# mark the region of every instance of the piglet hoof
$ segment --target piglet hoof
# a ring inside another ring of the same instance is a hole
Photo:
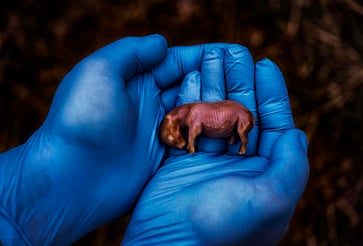
[[[185,141],[178,144],[176,144],[176,147],[180,149],[183,149],[184,148],[186,144],[185,142]]]
[[[189,154],[191,154],[195,152],[195,150],[194,146],[189,146],[187,147]]]
[[[239,151],[239,155],[243,155],[246,151],[246,146],[242,144]]]
[[[233,135],[228,138],[227,139],[227,143],[230,144],[234,144],[236,140],[236,137]]]

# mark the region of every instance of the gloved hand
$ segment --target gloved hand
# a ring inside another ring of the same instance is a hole
[[[123,245],[274,245],[280,240],[286,230],[297,203],[305,189],[309,171],[307,155],[307,139],[302,131],[295,129],[284,79],[279,69],[272,61],[265,59],[254,64],[250,54],[246,48],[236,45],[227,49],[214,48],[205,53],[200,73],[194,72],[186,76],[179,93],[178,104],[182,104],[197,101],[216,101],[226,99],[235,100],[246,106],[255,115],[256,125],[249,135],[249,141],[245,156],[237,155],[239,142],[229,147],[224,140],[201,137],[196,154],[188,154],[184,151],[171,149],[167,158],[148,184],[138,201],[125,234]]]
[[[176,83],[189,72],[200,69],[204,46],[180,47],[168,50],[166,40],[158,35],[137,38],[135,37],[124,38],[104,47],[82,60],[63,80],[58,88],[45,122],[29,139],[26,143],[0,155],[0,242],[5,245],[68,245],[89,231],[128,212],[148,180],[159,165],[165,153],[165,146],[159,142],[158,127],[165,114],[165,107],[172,107],[175,103],[178,90]]]

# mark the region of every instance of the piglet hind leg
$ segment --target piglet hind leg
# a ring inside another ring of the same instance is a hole
[[[199,126],[195,126],[189,127],[188,134],[188,144],[187,148],[190,154],[195,152],[195,138],[201,134],[202,130],[202,126],[201,125]]]
[[[246,146],[248,142],[248,130],[249,126],[248,122],[244,124],[240,123],[238,126],[238,127],[237,131],[241,141],[240,149],[239,150],[239,154],[241,155],[245,153],[246,151]]]
[[[227,143],[230,144],[234,144],[236,141],[236,136],[234,135],[227,137]]]

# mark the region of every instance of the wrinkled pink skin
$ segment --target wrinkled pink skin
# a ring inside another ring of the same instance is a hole
[[[186,141],[183,136],[184,129],[188,127],[188,143],[187,148],[190,154],[195,152],[195,147],[194,143],[196,138],[201,134],[213,138],[227,138],[230,144],[234,143],[236,136],[239,136],[241,143],[239,154],[244,154],[246,150],[246,145],[248,141],[248,133],[254,126],[254,118],[250,111],[240,104],[233,101],[226,100],[212,103],[203,102],[186,104],[175,108],[166,115],[161,125],[160,131],[160,135],[163,142],[173,147],[181,149],[185,147]]]

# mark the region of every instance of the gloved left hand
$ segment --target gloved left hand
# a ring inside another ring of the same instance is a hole
[[[160,163],[165,149],[158,139],[157,128],[165,113],[164,105],[174,104],[178,90],[171,87],[190,71],[199,69],[204,46],[181,47],[168,50],[166,41],[162,36],[153,35],[139,38],[134,37],[124,38],[104,47],[82,60],[63,80],[58,89],[45,122],[29,139],[26,143],[0,155],[0,242],[5,245],[66,245],[73,242],[89,231],[128,212],[148,180]]]

